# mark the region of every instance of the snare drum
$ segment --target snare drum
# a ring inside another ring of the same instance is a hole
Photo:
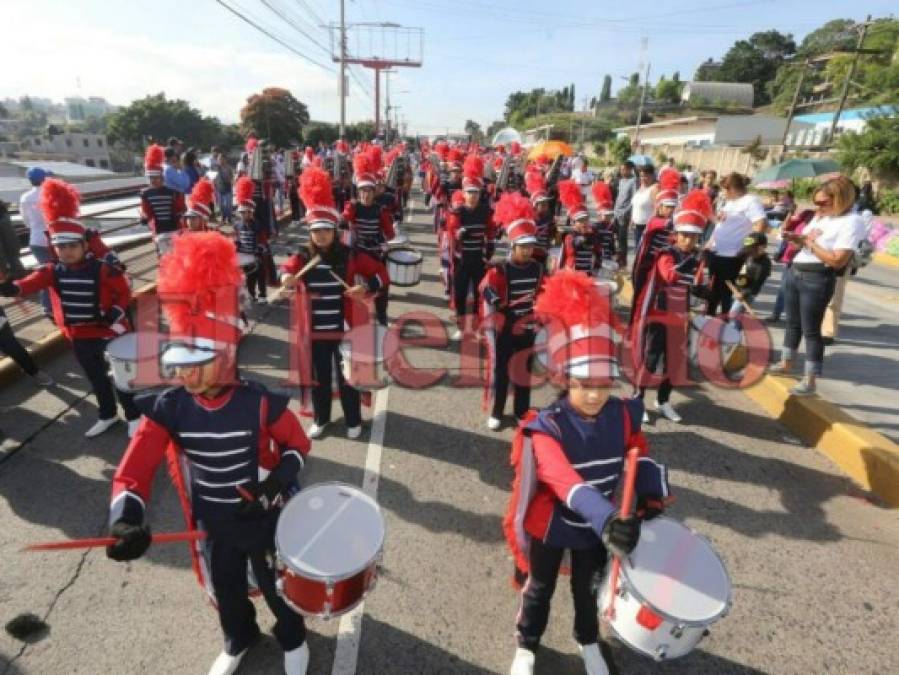
[[[388,329],[376,323],[373,330],[374,344],[364,334],[356,339],[358,351],[354,352],[354,343],[352,339],[344,339],[339,348],[341,359],[341,371],[344,378],[351,386],[362,391],[370,391],[383,388],[386,384],[387,375],[384,356],[384,342]],[[370,337],[372,331],[366,326],[365,329]],[[354,331],[350,331],[347,336],[352,336]]]
[[[616,637],[633,649],[659,661],[683,656],[690,652],[708,632],[708,627],[727,614],[732,603],[731,582],[723,562],[707,540],[677,521],[663,516],[643,523],[638,545],[622,563],[617,597],[610,626]],[[604,615],[609,602],[609,577],[607,573],[600,590],[599,601],[600,613]]]
[[[419,284],[422,271],[423,257],[421,253],[411,248],[401,247],[388,250],[386,264],[389,278],[392,285],[403,287],[411,287]]]
[[[546,262],[547,266],[547,270],[550,274],[556,271],[561,267],[562,253],[562,246],[553,246],[548,249]]]
[[[608,289],[609,295],[616,295],[621,289],[619,270],[618,264],[610,260],[604,260],[595,277],[595,283],[598,287]]]
[[[238,259],[238,263],[245,275],[253,273],[257,268],[258,264],[257,257],[253,254],[238,252],[237,255]]]
[[[356,488],[342,483],[323,483],[306,488],[290,499],[279,516],[275,537],[279,565],[283,573],[277,584],[278,591],[287,605],[300,614],[327,619],[348,612],[361,602],[375,586],[385,535],[384,520],[377,502]]]
[[[173,232],[168,232],[156,235],[155,241],[158,257],[168,254],[173,249],[174,243],[174,238],[177,233]]]
[[[164,384],[158,381],[150,384],[137,384],[133,382],[137,376],[141,363],[152,364],[152,371],[155,375],[159,376],[159,355],[164,347],[164,343],[158,342],[160,351],[144,354],[140,360],[138,356],[138,333],[130,332],[113,339],[106,346],[106,359],[110,366],[110,373],[117,389],[124,392],[131,393],[142,391]],[[144,336],[150,344],[151,338]],[[159,340],[158,336],[152,339]]]

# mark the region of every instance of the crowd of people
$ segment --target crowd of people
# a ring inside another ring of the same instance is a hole
[[[134,330],[127,270],[94,232],[79,220],[79,193],[65,182],[35,171],[21,205],[37,267],[24,271],[4,238],[0,266],[0,294],[10,297],[46,292],[43,305],[69,341],[98,401],[98,419],[85,434],[94,438],[116,425],[120,406],[128,423],[129,445],[113,480],[108,557],[125,562],[142,556],[153,542],[145,512],[153,476],[167,456],[190,527],[206,534],[191,548],[199,580],[218,611],[225,644],[209,675],[233,674],[259,631],[248,595],[247,565],[275,619],[288,675],[306,674],[309,658],[304,619],[279,595],[271,555],[279,510],[292,493],[312,443],[332,424],[332,399],[337,392],[349,440],[363,434],[362,407],[367,395],[345,376],[341,346],[350,329],[367,321],[389,327],[388,250],[403,237],[400,226],[416,172],[433,216],[443,290],[456,324],[452,340],[482,342],[488,355],[485,388],[486,427],[494,432],[504,427],[506,399],[513,394],[515,477],[506,532],[522,589],[511,675],[531,675],[565,552],[569,550],[576,637],[588,675],[606,675],[610,656],[598,633],[596,578],[612,555],[625,556],[638,545],[642,523],[660,514],[670,499],[665,468],[650,459],[642,426],[650,419],[643,402],[647,388],[657,388],[656,411],[674,423],[681,420],[670,398],[675,385],[669,336],[688,332],[692,311],[735,323],[771,273],[767,236],[769,213],[741,174],[717,175],[624,163],[610,182],[598,180],[586,163],[541,155],[529,158],[518,144],[484,148],[476,144],[424,143],[420,146],[336,143],[333,148],[276,150],[251,137],[234,168],[225,153],[214,149],[207,168],[176,140],[147,148],[141,214],[160,252],[159,293],[171,337],[159,360],[175,373],[176,386],[139,395],[113,384],[104,356],[112,341]],[[865,231],[852,210],[856,194],[847,178],[834,178],[820,185],[812,214],[784,226],[786,270],[781,290],[788,325],[778,371],[789,372],[803,337],[806,349],[805,374],[793,393],[810,394],[823,367],[823,314]],[[286,398],[254,382],[236,379],[236,356],[249,305],[265,303],[270,286],[292,293],[299,312],[296,349],[303,382],[301,404],[313,419],[305,432]],[[310,239],[278,267],[271,250],[282,212],[307,229]],[[0,348],[45,386],[51,385],[21,348],[0,313]],[[540,411],[531,407],[530,375],[539,361],[560,393]],[[633,389],[622,397],[613,395],[622,339],[630,344]],[[625,276],[634,287],[627,328],[621,332],[613,294]],[[625,480],[636,480],[637,515],[625,515],[612,496]],[[625,477],[624,458],[630,448],[640,449],[639,469]],[[192,296],[190,309],[165,298]]]

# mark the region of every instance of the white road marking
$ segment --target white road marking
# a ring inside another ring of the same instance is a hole
[[[372,499],[377,500],[384,435],[387,412],[389,387],[377,391],[373,407],[374,411],[369,442],[367,449],[361,490]],[[336,649],[331,675],[354,675],[357,667],[358,653],[361,640],[361,630],[365,601],[339,619]]]

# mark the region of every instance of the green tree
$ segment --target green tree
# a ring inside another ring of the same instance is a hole
[[[893,107],[892,116],[885,115],[868,119],[865,129],[861,133],[847,132],[840,135],[837,141],[836,158],[849,173],[863,166],[876,175],[894,179],[899,177],[899,116],[899,107]]]
[[[0,105],[0,119],[5,119],[9,117],[9,113],[7,108],[1,102]]]
[[[601,102],[606,102],[611,100],[611,93],[612,79],[610,75],[606,74],[603,79],[603,81],[600,93],[599,100]]]
[[[617,164],[623,163],[632,153],[631,142],[629,136],[623,136],[613,139],[608,145],[608,153]]]
[[[567,104],[567,108],[569,112],[573,112],[575,109],[576,101],[575,88],[575,84],[571,83],[568,90],[569,96]]]
[[[331,123],[319,121],[311,121],[303,128],[303,137],[305,144],[315,147],[321,142],[329,145],[335,142],[339,136],[339,129],[337,125]]]
[[[166,99],[165,93],[161,92],[132,102],[109,116],[107,127],[110,141],[120,143],[134,151],[142,151],[148,139],[152,138],[159,142],[173,136],[180,138],[189,146],[210,147],[221,130],[221,124],[217,118],[204,116],[182,99]]]
[[[288,90],[278,87],[266,87],[261,93],[250,96],[240,112],[241,125],[245,133],[252,133],[277,146],[283,147],[298,143],[302,137],[302,129],[310,120],[307,106],[292,95]]]
[[[351,142],[371,141],[375,135],[375,125],[373,121],[370,120],[366,121],[361,121],[346,126],[346,141]]]
[[[658,101],[675,104],[680,102],[681,98],[681,93],[684,85],[678,79],[667,80],[663,75],[654,88],[654,98]]]
[[[484,133],[480,125],[476,122],[470,119],[465,121],[464,129],[465,133],[469,135],[474,142],[481,143],[484,137]]]
[[[746,40],[738,40],[725,55],[715,77],[723,81],[752,83],[754,91],[755,105],[761,105],[771,102],[768,83],[775,80],[778,70],[788,58],[795,54],[797,48],[791,35],[781,33],[775,30],[754,33]]]
[[[487,142],[492,142],[493,137],[503,128],[506,126],[506,122],[503,120],[494,120],[488,127],[485,133],[485,137]]]

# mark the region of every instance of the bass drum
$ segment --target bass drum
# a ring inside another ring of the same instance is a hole
[[[391,285],[402,287],[410,287],[419,285],[422,273],[423,257],[420,252],[408,247],[398,247],[389,250],[386,257],[386,265]]]
[[[359,489],[342,483],[324,483],[307,487],[290,499],[279,516],[275,537],[278,562],[283,574],[278,582],[278,591],[287,605],[300,614],[326,619],[346,613],[358,605],[375,586],[385,535],[385,523],[378,504]]]
[[[117,389],[127,393],[135,393],[163,386],[167,384],[160,378],[160,355],[165,347],[164,336],[130,332],[113,339],[107,344],[105,355],[110,367],[110,374]],[[136,381],[142,364],[144,369],[150,369],[155,376],[155,381],[143,384]],[[142,336],[147,339],[146,346],[156,345],[159,347],[139,351],[139,340]],[[173,372],[164,372],[162,378],[173,378]]]

